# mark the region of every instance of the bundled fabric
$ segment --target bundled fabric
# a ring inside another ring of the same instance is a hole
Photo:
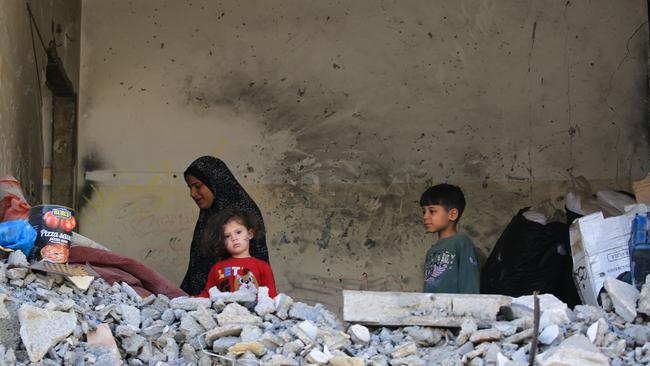
[[[27,256],[29,256],[34,245],[37,234],[36,230],[31,226],[27,220],[15,220],[11,221],[0,222],[0,250],[5,251],[11,251],[20,250]]]
[[[72,246],[70,250],[68,263],[75,263],[80,264],[89,263],[96,272],[105,280],[110,284],[117,282],[124,282],[129,285],[143,298],[151,294],[163,294],[170,298],[188,295],[173,283],[144,264],[125,256],[115,253],[93,248],[78,246]]]
[[[27,202],[23,194],[19,181],[12,176],[0,176],[0,222],[12,220],[26,220],[28,217],[30,206]]]
[[[572,276],[572,260],[570,254],[570,246],[568,225],[560,222],[552,222],[545,225],[538,222],[527,220],[524,214],[529,208],[524,208],[513,218],[500,237],[486,262],[481,274],[481,293],[500,294],[516,297],[531,294],[535,291],[552,294],[571,306],[578,304],[579,300]]]

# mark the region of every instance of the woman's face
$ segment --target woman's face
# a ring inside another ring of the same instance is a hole
[[[207,209],[211,207],[214,201],[214,195],[207,185],[192,175],[188,175],[186,181],[189,188],[191,197],[195,202],[200,209]]]

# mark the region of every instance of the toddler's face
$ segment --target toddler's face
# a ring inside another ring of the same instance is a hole
[[[436,233],[446,228],[451,220],[450,213],[444,206],[438,205],[428,205],[426,206],[422,206],[423,217],[423,221],[424,227],[426,231],[432,233]]]
[[[250,257],[249,248],[249,243],[253,236],[253,232],[237,221],[236,220],[232,220],[224,225],[225,245],[227,250],[233,258],[243,258]]]

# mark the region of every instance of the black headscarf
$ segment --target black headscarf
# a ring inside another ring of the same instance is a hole
[[[201,243],[206,224],[210,218],[227,208],[234,208],[252,212],[258,220],[259,224],[263,226],[263,218],[257,205],[238,182],[226,165],[221,160],[211,156],[203,156],[193,161],[184,173],[186,180],[188,175],[192,175],[208,187],[214,196],[214,201],[210,208],[200,210],[199,217],[196,224],[191,245],[188,269],[180,287],[190,295],[196,295],[204,289],[210,269],[216,262],[225,259],[207,255],[202,249]],[[255,238],[250,241],[250,256],[269,262],[268,251],[264,235],[259,238]]]

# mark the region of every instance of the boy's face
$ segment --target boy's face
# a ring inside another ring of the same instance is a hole
[[[438,205],[428,205],[422,206],[423,218],[423,223],[426,231],[430,233],[437,233],[447,228],[451,222],[457,219],[458,215],[458,210],[456,209],[447,210],[444,206]]]
[[[249,248],[249,243],[253,236],[252,230],[248,230],[245,226],[235,220],[232,220],[224,225],[225,245],[227,250],[233,258],[245,258],[250,257]]]

